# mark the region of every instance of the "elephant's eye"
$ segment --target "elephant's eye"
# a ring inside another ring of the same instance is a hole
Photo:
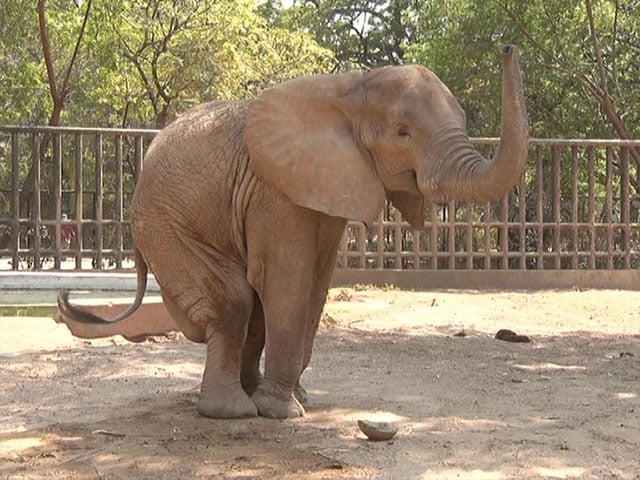
[[[410,132],[409,127],[405,125],[402,125],[397,128],[397,132],[398,136],[403,137],[410,137]]]

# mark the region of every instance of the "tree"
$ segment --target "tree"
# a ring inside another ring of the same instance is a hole
[[[75,46],[62,75],[58,75],[55,68],[46,14],[46,0],[39,0],[37,5],[38,27],[44,63],[46,67],[48,86],[52,107],[48,122],[48,126],[58,126],[71,88],[71,77],[83,38],[91,7],[91,0],[87,1],[84,15],[76,37]],[[26,215],[27,204],[36,182],[35,170],[32,166],[29,170],[20,193],[19,211]],[[46,151],[50,143],[50,135],[41,136],[39,149],[40,155],[39,161],[42,166],[46,158]]]
[[[39,29],[44,62],[46,67],[50,97],[53,105],[48,124],[51,126],[57,126],[60,122],[60,117],[70,91],[71,85],[71,77],[80,48],[81,47],[87,23],[91,9],[92,0],[87,0],[84,14],[82,18],[82,24],[79,26],[74,48],[64,72],[61,76],[56,75],[46,15],[46,0],[38,0],[37,8]]]
[[[116,34],[116,51],[122,60],[112,60],[128,73],[119,110],[123,124],[145,124],[150,118],[156,127],[162,127],[179,112],[194,104],[211,99],[227,99],[245,97],[256,93],[267,85],[296,76],[326,71],[332,56],[330,51],[317,46],[309,34],[269,26],[258,13],[255,1],[221,0],[213,3],[196,0],[169,1],[155,0],[134,0],[111,3],[105,15],[109,29]]]
[[[466,103],[472,132],[479,135],[496,134],[499,126],[499,88],[496,84],[495,53],[498,43],[515,43],[521,46],[533,135],[544,137],[609,137],[613,135],[623,138],[640,135],[638,111],[633,106],[640,93],[640,84],[636,81],[640,60],[634,52],[640,48],[637,33],[640,22],[635,12],[640,4],[637,0],[626,2],[557,1],[535,0],[525,3],[514,0],[496,0],[481,2],[467,1],[424,3],[418,14],[418,41],[408,46],[407,60],[431,65]],[[594,115],[594,106],[600,108],[600,115]],[[626,118],[626,127],[618,124]]]
[[[273,26],[262,16],[256,2],[252,0],[204,2],[193,0],[115,0],[107,2],[60,0],[38,0],[36,10],[30,0],[16,0],[4,6],[0,26],[0,68],[4,74],[0,78],[0,123],[36,124],[41,123],[104,126],[161,126],[187,107],[206,100],[240,98],[255,94],[267,85],[300,75],[327,72],[333,64],[333,53],[318,46],[309,33],[296,29],[289,30]]]
[[[311,33],[319,44],[333,51],[336,59],[335,71],[345,71],[357,69],[368,69],[383,65],[396,65],[404,63],[405,46],[414,39],[414,1],[406,0],[299,0],[294,2],[291,8],[283,9],[278,2],[267,2],[268,6],[262,9],[273,24],[292,29],[304,28]]]

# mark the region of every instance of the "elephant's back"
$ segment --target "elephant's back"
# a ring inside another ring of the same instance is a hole
[[[229,216],[233,207],[231,201],[238,173],[248,161],[243,140],[247,102],[210,102],[189,110],[157,134],[145,155],[142,174],[135,191],[133,210],[134,234],[143,217],[147,223],[162,218],[172,223],[174,227],[194,229],[193,235],[212,238],[217,244],[230,236]]]
[[[241,155],[244,148],[243,143],[247,106],[246,102],[209,102],[193,108],[179,117],[172,123],[160,131],[150,146],[144,160],[144,169],[151,172],[166,182],[171,182],[166,176],[176,175],[183,180],[191,176],[201,180],[204,174],[211,174],[214,181],[221,179],[229,173],[234,166],[234,159]]]

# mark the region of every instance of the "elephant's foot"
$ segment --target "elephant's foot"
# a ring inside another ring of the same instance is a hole
[[[262,382],[256,389],[251,398],[257,408],[259,415],[266,417],[280,419],[302,417],[305,412],[304,408],[295,396],[290,392],[284,392],[283,390],[271,385],[267,382]]]
[[[236,389],[207,390],[202,392],[196,408],[199,414],[206,417],[219,419],[228,418],[238,418],[255,417],[259,414],[256,406],[249,396],[239,387]]]

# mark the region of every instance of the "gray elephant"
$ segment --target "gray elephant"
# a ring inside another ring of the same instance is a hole
[[[486,160],[472,146],[464,130],[465,114],[450,91],[431,71],[419,66],[384,67],[364,74],[323,75],[293,80],[268,89],[252,101],[212,102],[190,110],[160,132],[149,147],[133,199],[132,220],[138,287],[134,304],[114,320],[104,320],[71,305],[65,292],[59,296],[60,318],[91,323],[122,320],[140,306],[146,286],[147,268],[154,274],[160,286],[164,304],[188,339],[207,344],[207,356],[197,411],[204,416],[218,418],[261,416],[283,418],[303,416],[304,392],[298,380],[310,361],[313,343],[335,263],[336,251],[348,218],[373,223],[388,198],[415,228],[424,227],[424,202],[490,201],[506,194],[520,178],[525,166],[528,149],[528,125],[517,52],[514,46],[501,47],[503,70],[502,105],[502,137],[496,157]],[[264,347],[265,353],[264,376],[258,365]]]

